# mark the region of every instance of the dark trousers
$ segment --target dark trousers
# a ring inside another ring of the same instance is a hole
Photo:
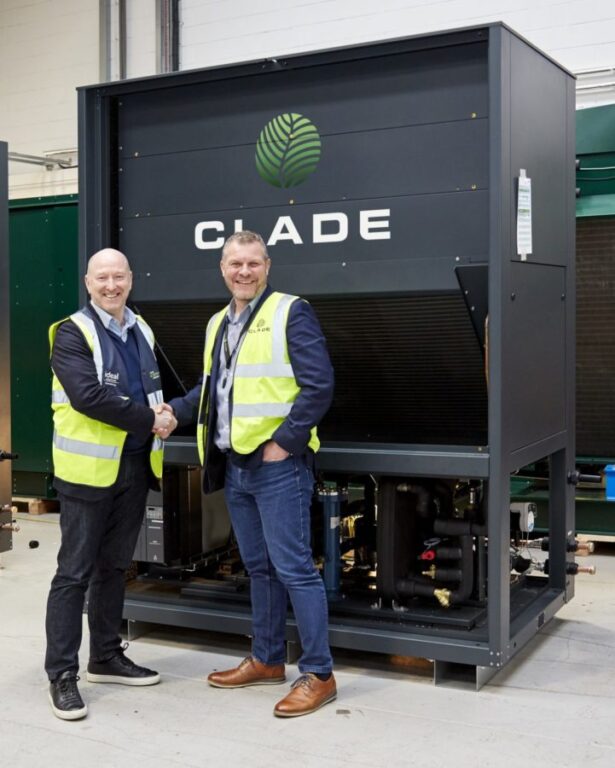
[[[126,569],[130,566],[143,517],[149,482],[148,454],[122,456],[117,482],[101,498],[93,501],[60,494],[60,516],[61,538],[57,571],[52,581],[47,605],[46,624],[47,646],[45,669],[51,681],[67,670],[78,672],[78,654],[82,637],[82,618],[85,595],[89,586],[88,617],[90,636],[90,660],[101,661],[111,658],[121,647],[120,629],[123,609]]]

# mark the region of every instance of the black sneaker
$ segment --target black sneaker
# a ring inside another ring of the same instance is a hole
[[[87,714],[87,707],[84,703],[80,695],[77,684],[79,678],[74,671],[69,670],[63,673],[50,683],[49,690],[49,699],[53,713],[59,718],[65,720],[75,720],[84,718]]]
[[[114,683],[132,686],[146,686],[155,684],[160,681],[159,673],[144,667],[137,665],[124,655],[125,648],[121,648],[111,659],[101,662],[89,661],[86,678],[88,682],[99,683]]]

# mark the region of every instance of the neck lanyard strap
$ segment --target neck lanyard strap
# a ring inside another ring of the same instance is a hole
[[[247,330],[250,318],[248,317],[242,326],[239,337],[232,351],[231,352],[228,337],[228,330],[230,322],[227,320],[224,332],[223,342],[225,357],[225,361],[226,373],[229,373],[233,357],[238,349],[244,334]]]

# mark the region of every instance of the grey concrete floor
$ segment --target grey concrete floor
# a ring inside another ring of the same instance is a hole
[[[209,687],[203,680],[209,671],[233,665],[247,653],[248,640],[160,629],[133,642],[128,653],[134,660],[161,671],[162,683],[149,689],[81,683],[81,691],[89,706],[88,718],[78,722],[58,721],[48,708],[46,679],[43,670],[45,601],[60,538],[55,516],[47,515],[35,520],[21,519],[22,531],[14,536],[14,551],[3,555],[0,576],[0,765],[12,768],[98,766],[105,768],[157,768],[248,765],[254,768],[291,765],[295,768],[350,766],[472,766],[509,768],[526,762],[540,766],[615,766],[615,548],[605,548],[590,560],[599,568],[596,576],[577,578],[577,595],[507,668],[479,692],[433,687],[430,676],[418,673],[416,668],[386,664],[369,655],[336,657],[338,700],[310,716],[289,720],[274,719],[271,709],[288,688],[279,686],[224,691]],[[39,540],[38,549],[28,549],[29,540]],[[297,675],[296,667],[289,667],[290,680]]]

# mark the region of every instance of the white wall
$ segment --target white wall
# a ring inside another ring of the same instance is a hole
[[[415,0],[180,0],[180,67],[186,69],[257,59],[473,25],[501,19],[574,72],[592,72],[579,75],[578,107],[615,102],[615,0]],[[100,81],[100,21],[99,0],[0,0],[0,139],[9,141],[9,150],[38,155],[77,148],[77,86]],[[157,60],[156,0],[127,0],[127,77],[139,77],[156,73]],[[9,186],[12,198],[77,192],[77,170],[50,171],[11,162]],[[110,72],[117,72],[117,51]],[[118,0],[111,0],[114,10]]]
[[[98,44],[98,0],[0,0],[0,138],[9,142],[9,151],[40,155],[50,152],[77,148],[77,103],[76,86],[97,81],[99,69]],[[9,194],[12,198],[71,193],[77,190],[77,170],[47,171],[42,167],[10,162]]]
[[[126,76],[129,78],[146,76],[157,73],[157,52],[156,41],[157,37],[155,7],[155,0],[128,0],[126,10]]]
[[[612,70],[581,78],[580,87],[615,81],[615,2],[611,0],[449,0],[286,0],[181,0],[181,68],[186,69],[244,60],[248,60],[480,24],[491,21],[503,21],[572,71],[601,69]],[[615,86],[579,91],[579,107],[615,102]]]
[[[182,68],[189,68],[409,35],[502,20],[571,70],[615,65],[615,3],[609,0],[450,0],[276,0],[182,0]]]

